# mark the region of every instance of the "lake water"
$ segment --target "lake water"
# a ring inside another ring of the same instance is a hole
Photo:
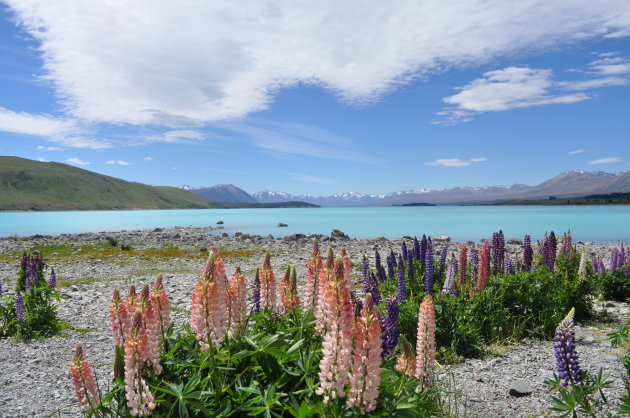
[[[630,242],[630,206],[584,206],[578,207],[516,206],[434,206],[430,207],[361,207],[339,208],[260,209],[168,210],[100,211],[66,212],[18,212],[0,213],[0,236],[54,235],[69,233],[129,230],[179,226],[214,226],[221,219],[224,223],[224,229],[216,232],[226,232],[231,235],[238,231],[250,234],[281,236],[297,232],[307,234],[329,234],[332,229],[339,229],[354,238],[372,238],[382,236],[389,238],[399,238],[403,236],[446,235],[457,241],[478,239],[490,236],[501,228],[507,238],[514,237],[522,238],[527,233],[534,239],[542,237],[547,230],[561,233],[570,229],[575,240],[602,242]],[[276,227],[279,222],[289,224],[286,228]]]

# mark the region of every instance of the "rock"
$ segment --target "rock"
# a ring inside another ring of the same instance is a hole
[[[286,227],[289,226],[285,223],[279,223],[278,222],[277,227]]]
[[[163,228],[157,228],[153,229],[153,232],[162,232],[163,230]]]
[[[293,233],[284,237],[284,240],[290,241],[292,240],[296,240],[306,238],[306,236],[305,234],[297,233]]]
[[[218,225],[222,225],[225,223],[221,220],[220,220],[215,223]]]
[[[450,242],[451,240],[450,236],[442,235],[438,235],[440,236],[435,236],[433,239],[433,241],[439,241]]]
[[[507,243],[509,244],[516,245],[522,245],[522,241],[520,239],[516,238],[510,238]]]
[[[520,380],[515,380],[511,381],[509,392],[510,396],[519,397],[530,395],[532,391],[531,387],[525,382],[519,379]]]
[[[331,238],[340,239],[349,239],[349,236],[340,230],[336,229],[333,229],[331,232]]]

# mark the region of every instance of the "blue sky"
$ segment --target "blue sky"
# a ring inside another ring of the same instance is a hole
[[[0,0],[0,154],[73,164],[92,171],[147,184],[207,186],[230,182],[250,192],[266,189],[321,195],[347,191],[382,193],[398,190],[523,183],[533,185],[569,169],[618,172],[630,170],[630,4],[624,0],[534,2],[489,1],[449,2],[433,0],[384,3],[356,1],[282,2],[239,1],[208,4],[201,0],[166,1],[139,0],[134,2],[63,0]]]

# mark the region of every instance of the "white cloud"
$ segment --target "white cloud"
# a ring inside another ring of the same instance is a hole
[[[608,164],[613,163],[617,163],[622,162],[622,159],[618,157],[607,157],[609,158],[604,158],[592,160],[587,162],[586,164],[589,165]]]
[[[587,39],[630,35],[630,7],[627,0],[559,0],[553,1],[523,0],[516,3],[503,0],[474,0],[463,2],[435,0],[400,0],[395,3],[327,0],[312,2],[246,0],[229,2],[142,0],[127,2],[120,0],[5,0],[25,29],[39,41],[47,79],[53,83],[65,109],[81,121],[191,127],[242,116],[268,107],[278,90],[304,83],[323,87],[349,103],[369,102],[413,79],[449,69],[489,62],[495,58],[524,51],[542,51]],[[563,100],[583,100],[585,96],[566,96]],[[517,103],[530,103],[527,96]]]
[[[72,164],[81,165],[83,166],[92,164],[91,162],[87,162],[83,161],[78,158],[72,157],[74,158],[70,158],[66,159],[66,162],[68,162]]]
[[[152,161],[153,159],[153,157],[149,156],[142,158],[146,161]]]
[[[205,139],[205,136],[201,132],[193,130],[171,130],[173,131],[168,131],[158,136],[152,136],[147,138],[148,141],[155,142],[180,143],[189,143],[188,139],[189,140],[194,140],[201,141]]]
[[[618,86],[622,86],[630,84],[630,78],[624,77],[611,76],[609,77],[605,77],[583,81],[563,82],[557,84],[567,90],[585,90],[589,89],[607,87]]]
[[[90,138],[85,136],[82,129],[75,120],[67,118],[59,118],[48,115],[39,115],[22,112],[17,112],[1,107],[0,108],[0,132],[8,132],[18,134],[32,135],[44,137],[54,142],[70,147],[92,149],[102,149],[112,146],[108,143]]]
[[[551,92],[553,86],[552,71],[547,69],[535,69],[520,67],[509,67],[484,73],[482,78],[475,79],[465,86],[459,88],[460,92],[452,96],[443,98],[443,102],[450,105],[437,114],[440,118],[433,123],[453,123],[471,120],[474,115],[486,112],[506,111],[511,109],[552,104],[563,104],[574,103],[588,99],[590,97],[584,93],[566,94],[555,94]]]
[[[41,146],[37,146],[38,151],[39,150],[52,151],[62,151],[63,149],[59,147],[47,146],[49,147]]]
[[[426,165],[433,166],[459,167],[469,166],[475,163],[483,162],[487,161],[487,158],[471,158],[467,160],[462,160],[457,158],[441,159],[437,159],[433,161],[425,163]]]
[[[49,160],[47,160],[42,157],[39,157],[35,160],[42,162],[49,162]]]
[[[305,174],[288,172],[286,174],[290,175],[293,179],[298,181],[310,183],[323,184],[336,184],[339,182],[333,179],[322,177]]]
[[[110,165],[118,165],[127,166],[132,165],[132,163],[122,160],[108,160],[110,161],[106,161],[105,164]]]
[[[578,150],[573,150],[568,152],[569,155],[573,155],[582,153],[586,152],[585,150],[581,149],[576,149]]]

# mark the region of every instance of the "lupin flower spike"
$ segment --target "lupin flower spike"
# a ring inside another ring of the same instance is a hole
[[[143,363],[147,360],[149,347],[146,334],[143,329],[144,327],[141,312],[136,312],[133,321],[128,337],[125,343],[124,372],[124,378],[127,403],[131,416],[149,416],[156,405],[152,394],[146,382],[142,376]]]
[[[579,363],[579,359],[576,351],[575,342],[574,321],[574,308],[572,308],[565,318],[561,321],[556,330],[554,337],[554,346],[556,362],[556,367],[559,377],[562,381],[562,385],[566,387],[571,383],[574,384],[582,382],[582,374]]]
[[[319,395],[324,395],[323,400],[326,405],[330,399],[345,396],[345,388],[349,379],[348,374],[351,358],[353,320],[353,309],[350,298],[350,291],[344,278],[343,260],[339,257],[335,263],[332,277],[326,282],[323,300],[323,312],[326,323],[323,331],[322,358],[320,362],[320,386],[315,393]]]
[[[160,273],[157,277],[156,281],[153,286],[151,294],[151,300],[158,322],[158,327],[163,339],[171,323],[170,310],[170,304],[163,283],[163,277]]]
[[[192,304],[190,321],[193,328],[196,332],[196,337],[199,342],[202,351],[208,350],[211,345],[216,347],[220,344],[226,334],[227,314],[225,307],[225,291],[226,287],[225,278],[217,268],[218,266],[216,255],[211,251],[204,272],[200,275],[192,296]]]
[[[460,246],[458,268],[459,266],[459,283],[463,285],[466,284],[467,261],[468,248],[466,244],[462,243]]]
[[[431,388],[433,381],[433,371],[435,367],[435,354],[436,350],[435,331],[435,310],[432,295],[425,295],[419,309],[419,314],[417,335],[416,374],[416,378],[421,382],[423,389]]]
[[[261,309],[260,298],[260,287],[259,268],[257,268],[255,274],[253,287],[252,292],[252,297],[253,313],[255,314],[259,313]]]
[[[399,318],[400,314],[398,301],[396,297],[391,297],[386,300],[387,310],[387,316],[383,325],[383,355],[389,355],[393,352],[398,343],[399,337]],[[371,298],[371,294],[369,294]]]
[[[313,244],[313,250],[307,262],[307,274],[304,291],[304,310],[312,310],[316,309],[319,292],[319,276],[323,266],[321,256],[319,252],[319,247],[317,239],[314,239]]]
[[[228,323],[227,327],[230,335],[236,335],[241,329],[245,323],[247,318],[247,314],[246,310],[247,304],[247,291],[245,278],[242,273],[240,267],[237,266],[229,284],[227,293],[228,305]]]
[[[24,304],[24,300],[22,295],[18,289],[15,299],[15,314],[17,319],[22,322],[26,321],[26,318]]]
[[[355,345],[352,356],[352,378],[346,406],[359,408],[360,413],[364,414],[375,409],[378,396],[378,388],[380,380],[381,350],[381,332],[379,322],[371,296],[368,293],[360,316],[356,322],[354,331]]]
[[[586,270],[587,254],[585,248],[583,248],[580,254],[580,261],[578,271],[578,276],[580,280],[584,280],[586,276]]]
[[[162,370],[162,367],[160,363],[160,356],[159,352],[160,348],[160,339],[162,335],[159,322],[151,299],[150,288],[148,284],[145,284],[141,292],[140,302],[142,307],[142,311],[144,330],[147,336],[148,347],[147,356],[148,361],[157,375],[161,374]]]
[[[263,264],[260,269],[259,273],[260,277],[260,299],[261,309],[275,310],[277,306],[277,286],[275,277],[270,262],[270,253],[266,251]]]
[[[100,404],[100,398],[96,379],[90,366],[83,353],[81,344],[78,344],[70,367],[70,371],[76,399],[79,407],[86,412],[90,412],[96,405]]]
[[[51,273],[48,284],[49,284],[49,287],[53,289],[56,288],[56,282],[57,284],[56,275],[54,269],[55,268],[51,268]]]
[[[434,285],[434,273],[433,252],[432,245],[430,241],[428,241],[426,250],[425,263],[425,292],[428,294],[432,294]]]
[[[399,256],[397,269],[398,268],[397,274],[398,278],[397,285],[397,299],[400,304],[404,304],[406,301],[407,286],[406,285],[405,270],[402,256]]]
[[[130,314],[127,309],[126,305],[122,299],[119,290],[115,288],[109,308],[111,327],[115,346],[123,346],[130,327]]]
[[[532,267],[533,255],[533,250],[531,246],[531,239],[529,235],[525,235],[523,242],[523,271],[530,271]]]

